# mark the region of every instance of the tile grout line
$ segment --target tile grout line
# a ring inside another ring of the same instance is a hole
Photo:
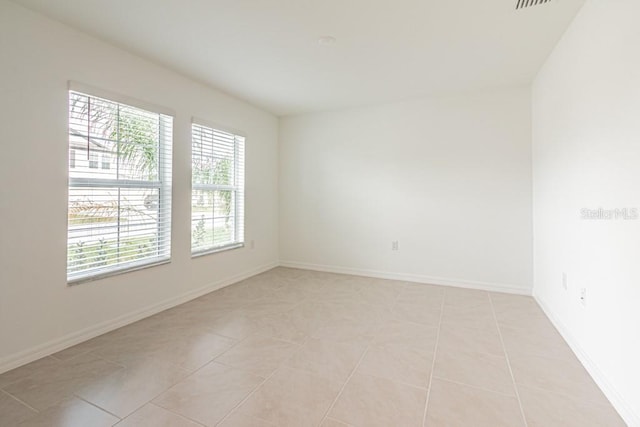
[[[79,395],[77,391],[73,393],[73,396],[91,405],[96,407],[101,410],[115,416],[119,419],[122,420],[128,417],[139,410],[146,405],[152,403],[153,400],[161,395],[180,382],[187,378],[191,376],[195,371],[192,373],[190,373],[183,378],[173,383],[162,391],[157,394],[147,401],[137,407],[127,415],[125,417],[121,417],[115,414],[95,403]],[[183,368],[178,365],[174,365],[173,363],[169,363],[173,366],[186,372],[188,372]],[[130,368],[128,366],[122,365],[125,370]],[[203,367],[196,369],[198,370]],[[103,359],[108,361],[108,359]]]
[[[119,417],[118,415],[114,414],[98,405],[74,393],[74,396],[108,413],[115,416],[119,419],[122,420],[127,418],[148,404],[153,404],[171,413],[188,419],[191,421],[195,421],[181,415],[154,403],[153,400],[162,395],[176,385],[191,377],[215,360],[218,357],[230,350],[241,342],[247,337],[239,340],[228,349],[219,354],[214,358],[196,369],[192,372],[190,372],[179,365],[176,365],[171,362],[169,364],[188,373],[185,377],[173,383],[147,401],[142,404],[134,410],[124,417]],[[104,360],[121,366],[125,369],[129,369],[130,367],[103,357],[98,354],[94,355]]]
[[[446,290],[444,290],[440,309],[440,315],[438,323],[436,339],[431,370],[429,381],[427,389],[427,393],[423,415],[422,425],[424,426],[426,423],[429,403],[431,395],[432,383],[433,381],[436,362],[439,343],[440,336],[445,303],[446,297]]]
[[[494,390],[485,388],[480,386],[469,384],[462,382],[442,377],[436,375],[434,378],[438,380],[458,385],[465,387],[483,391],[490,393],[513,398],[516,394],[510,394],[505,392],[501,392]]]
[[[169,413],[194,423],[198,425],[199,426],[206,427],[205,425],[200,422],[190,418],[185,415],[178,413],[157,404],[152,401],[151,401],[142,406],[151,405],[152,405],[165,411],[169,412]],[[137,409],[122,419],[121,421],[123,421],[129,418],[134,415],[137,411],[141,409],[142,407]]]
[[[283,361],[278,367],[259,384],[244,398],[238,403],[221,419],[215,423],[215,426],[221,425],[223,423],[232,415],[236,412],[236,410],[252,397],[259,389],[263,387],[266,382],[270,380],[284,365],[285,361]],[[240,371],[249,373],[249,372],[232,366],[221,362],[216,362],[232,368],[240,370]],[[309,340],[308,336],[303,343],[298,345],[300,347],[306,343]],[[256,418],[266,422],[270,423],[272,422],[265,420],[260,419],[262,418],[255,417]],[[252,374],[258,376],[260,375]]]
[[[216,363],[242,372],[257,376],[259,377],[259,375],[243,370],[213,359],[184,378],[171,386],[156,396],[136,410],[136,411],[148,404],[156,406],[173,414],[186,419],[202,426],[203,424],[171,409],[165,407],[158,403],[154,402],[155,399],[160,396],[179,383],[191,377],[199,371],[212,363]],[[264,380],[264,381],[257,385],[255,389],[247,396],[247,398],[263,385],[270,376]],[[238,405],[237,405],[222,419],[214,425],[217,425],[223,422],[235,409]],[[231,348],[218,355],[220,356],[230,350]],[[122,419],[132,416],[133,412],[126,417]],[[244,341],[247,337],[240,340],[238,342]],[[243,399],[240,404],[245,402]]]
[[[339,399],[343,393],[347,385],[359,367],[361,363],[369,351],[371,347],[371,343],[368,343],[366,348],[356,364],[349,375],[344,382],[340,390],[335,398],[329,407],[326,411],[321,420],[319,425],[322,425]]]
[[[0,391],[21,404],[32,410],[37,414],[41,412],[17,397],[5,390],[0,388]]]
[[[152,405],[162,410],[164,410],[168,412],[181,418],[194,423],[198,425],[199,426],[206,427],[205,425],[198,421],[192,419],[182,414],[177,413],[170,410],[154,403],[152,401],[148,403],[148,405]],[[133,415],[133,413],[122,419],[124,420],[129,417]]]
[[[389,378],[390,377],[381,376],[377,374],[373,373],[363,373],[360,375],[370,377],[383,380],[390,382],[407,387],[423,391],[427,392],[425,391],[429,390],[427,385],[423,386],[419,386],[411,383],[407,383],[407,382]]]
[[[368,376],[389,381],[412,388],[426,391],[429,386],[426,384],[422,386],[407,382],[382,376],[376,373],[361,374]],[[400,323],[410,323],[410,324],[431,329],[437,329],[437,326],[429,326],[425,324],[405,320],[401,320]],[[335,341],[328,337],[319,338],[312,336],[309,338],[334,343],[339,343],[342,341]],[[287,366],[288,368],[312,374],[316,374],[318,373],[301,368]],[[373,337],[370,345],[368,344],[365,348],[365,352],[369,350],[369,347],[375,347],[380,345],[372,344],[376,337]],[[378,332],[384,328],[384,325],[378,329]],[[389,310],[391,312],[395,303]],[[352,319],[344,318],[344,320],[354,320]],[[391,319],[393,322],[395,319]],[[327,418],[331,418],[328,415]]]
[[[95,403],[94,403],[78,394],[80,390],[77,390],[72,393],[72,396],[105,412],[116,417],[121,421],[125,418],[137,411],[150,402],[158,396],[166,391],[170,388],[177,383],[171,385],[171,386],[152,398],[152,399],[137,407],[126,416],[125,417],[121,417],[115,414]],[[126,370],[131,368],[125,364],[117,362],[104,357],[91,351],[83,354],[91,354],[100,359],[107,362],[120,366],[122,370]],[[181,369],[177,364],[176,367]],[[108,376],[112,374],[108,374]]]
[[[515,394],[511,394],[483,387],[478,385],[470,384],[460,381],[455,380],[437,375],[433,375],[436,379],[463,386],[480,390],[492,393],[494,393],[511,397],[515,397]],[[497,359],[506,360],[506,355],[498,355],[491,353],[483,351],[475,351],[477,354],[488,357],[493,359]],[[470,326],[458,326],[461,328],[468,330],[475,330],[475,328]],[[495,317],[493,312],[493,308],[491,308],[491,316],[495,324]],[[446,300],[444,306],[455,307],[451,305],[447,305]],[[488,301],[490,308],[491,306],[491,301]],[[489,300],[489,296],[487,292],[487,300]],[[445,324],[444,319],[443,320],[443,324]]]
[[[122,421],[123,417],[121,417],[94,403],[74,393],[75,394],[72,394],[73,398],[75,398],[86,403],[87,404],[96,408],[103,412],[104,412],[115,417],[119,420],[118,422]],[[131,412],[133,413],[139,409],[140,408],[136,408],[136,410]]]
[[[56,358],[51,355],[47,355],[30,363],[17,367],[9,371],[3,372],[0,376],[1,377],[6,374],[15,370],[19,369],[24,368],[32,363],[38,362],[45,359],[51,359],[59,364],[65,362]],[[0,387],[0,390],[4,390],[7,394],[11,394],[8,392],[6,392],[5,388],[12,385],[16,383],[30,378],[35,375],[35,372],[32,372],[24,376],[9,382]]]
[[[232,415],[262,387],[270,379],[285,365],[283,361],[276,369],[259,384],[246,396],[239,402],[221,419],[214,424],[217,426],[223,423]],[[241,339],[230,348],[218,355],[211,361],[208,363],[215,362],[234,369],[238,369],[232,366],[216,360],[221,356],[229,351],[240,343],[255,335],[263,335],[259,333],[257,334],[250,334]],[[291,342],[301,348],[309,339],[308,335],[303,342],[299,344]],[[306,297],[300,303],[293,305],[296,307],[306,300]],[[266,422],[271,422],[255,417],[256,418]],[[249,372],[243,370],[239,369],[243,372]],[[282,340],[288,343],[290,342]]]
[[[508,354],[506,348],[502,334],[500,328],[492,298],[489,292],[489,299],[494,317],[495,323],[501,343],[502,347],[505,357],[514,388],[516,396],[519,406],[522,419],[524,423],[524,427],[528,427],[527,419],[526,418],[523,407],[519,392],[515,379]]]
[[[610,407],[610,402],[605,403],[594,401],[595,400],[581,398],[575,395],[557,391],[545,389],[538,386],[526,384],[521,384],[522,388],[528,389],[547,394],[568,399],[572,400],[579,403],[585,403],[593,406],[606,407]]]
[[[151,405],[155,406],[172,414],[192,422],[200,426],[206,427],[205,425],[200,422],[193,419],[183,414],[178,413],[159,404],[155,403],[151,401],[142,406]],[[133,415],[143,407],[140,407],[126,417],[121,420],[123,421],[127,419]]]
[[[344,383],[338,394],[329,407],[322,418],[319,425],[322,425],[326,420],[337,402],[343,393],[347,385],[360,366],[365,357],[369,351],[371,347],[372,343],[375,338],[375,335],[367,345],[363,353],[347,378]],[[390,312],[392,313],[401,295],[406,289],[406,285],[404,285],[402,290],[398,294],[395,298],[393,305],[391,307]],[[380,326],[376,333],[377,334],[384,326]]]
[[[246,396],[239,402],[221,419],[215,423],[215,426],[221,425],[223,423],[232,415],[247,401],[261,388],[266,384],[266,382],[270,379],[281,369],[282,365],[281,365],[269,375],[260,383]],[[220,362],[217,362],[227,366],[228,366],[234,369],[238,369]],[[270,421],[259,419],[266,422]],[[243,370],[242,370],[242,372],[248,372]]]

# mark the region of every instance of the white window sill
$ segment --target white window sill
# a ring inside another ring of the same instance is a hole
[[[191,259],[196,258],[208,255],[227,251],[237,249],[243,248],[245,246],[243,241],[240,243],[235,243],[224,246],[217,247],[196,252],[192,252]]]
[[[100,272],[91,273],[86,275],[81,275],[67,279],[67,286],[73,286],[106,278],[131,272],[154,267],[161,265],[168,264],[171,262],[171,258],[166,258],[143,263],[144,264],[134,264],[117,269],[111,270],[107,270]]]

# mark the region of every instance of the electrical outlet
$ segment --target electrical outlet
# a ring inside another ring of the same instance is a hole
[[[251,250],[255,249],[255,242],[256,241],[252,240],[250,242],[250,248]]]
[[[568,282],[567,273],[562,272],[562,284],[563,288],[565,291],[568,290]]]
[[[399,249],[399,245],[398,241],[392,241],[392,243],[391,247],[392,251],[398,251]]]
[[[580,293],[580,301],[583,306],[586,306],[587,290],[586,288],[581,288]]]

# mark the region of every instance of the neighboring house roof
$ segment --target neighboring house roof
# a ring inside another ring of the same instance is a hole
[[[77,130],[71,127],[69,130],[70,135],[78,138],[70,138],[69,145],[70,148],[80,150],[92,150],[100,152],[109,152],[112,150],[106,145],[104,140],[90,137],[88,138],[86,134]]]

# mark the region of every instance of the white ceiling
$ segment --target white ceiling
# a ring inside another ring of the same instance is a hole
[[[515,11],[515,0],[142,0],[13,0],[23,5],[206,83],[279,115],[285,115],[396,101],[430,95],[529,84],[585,0],[553,0],[549,3]],[[325,35],[336,37],[334,45],[319,45],[318,38]]]

